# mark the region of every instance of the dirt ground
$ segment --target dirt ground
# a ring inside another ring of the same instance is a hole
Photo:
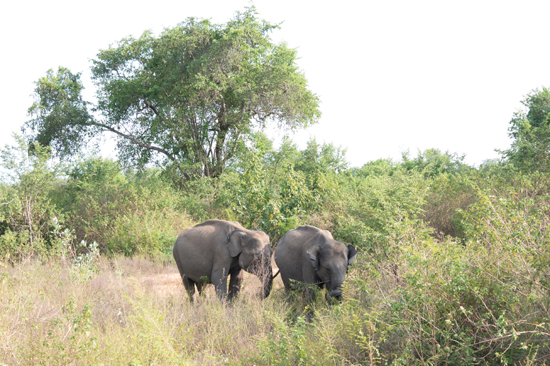
[[[141,284],[146,289],[150,291],[154,291],[158,296],[165,297],[172,295],[176,293],[180,293],[184,296],[187,296],[179,273],[176,265],[165,267],[163,273],[159,273],[133,278],[133,280]],[[246,293],[259,293],[260,289],[260,280],[255,276],[247,272],[244,272],[244,280],[241,292]],[[284,288],[280,275],[278,275],[273,282],[273,287],[272,292]],[[215,295],[214,288],[211,284],[204,289],[204,294],[209,297]],[[273,261],[273,274],[277,274],[278,269]]]

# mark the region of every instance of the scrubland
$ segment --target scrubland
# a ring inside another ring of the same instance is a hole
[[[144,259],[115,258],[110,260],[101,259],[90,268],[76,268],[55,263],[26,262],[2,272],[1,303],[3,311],[1,317],[1,360],[7,364],[47,364],[51,365],[70,364],[210,364],[237,364],[259,358],[260,354],[256,348],[257,343],[268,336],[272,324],[280,314],[284,314],[284,301],[263,302],[247,290],[239,300],[231,304],[219,302],[211,289],[192,306],[188,301],[176,268],[171,263]]]
[[[8,365],[314,365],[538,365],[550,363],[550,247],[549,243],[550,175],[543,172],[524,172],[500,162],[476,168],[465,165],[457,156],[434,151],[398,162],[379,160],[353,170],[337,159],[341,152],[312,143],[302,152],[284,146],[278,151],[256,151],[243,166],[236,166],[216,179],[205,178],[176,184],[159,169],[125,170],[116,162],[94,157],[64,166],[54,166],[47,158],[47,151],[35,146],[35,155],[24,155],[29,149],[22,143],[19,154],[4,154],[4,167],[14,173],[0,185],[0,363]],[[170,253],[180,230],[209,218],[237,220],[245,226],[267,231],[274,247],[281,235],[298,225],[309,224],[330,230],[336,240],[355,245],[361,252],[348,274],[342,303],[327,304],[322,293],[314,304],[307,304],[299,291],[286,295],[278,277],[272,294],[265,300],[259,299],[259,280],[248,275],[242,293],[231,303],[219,301],[210,287],[193,305],[188,301]]]
[[[358,363],[362,345],[354,345],[352,334],[348,340],[342,336],[348,325],[339,318],[339,313],[349,311],[344,304],[332,308],[319,303],[316,318],[308,324],[294,303],[285,296],[280,280],[276,281],[272,295],[264,302],[259,298],[260,282],[254,277],[247,274],[243,291],[238,299],[230,303],[218,301],[211,285],[192,305],[188,300],[176,267],[167,259],[120,258],[101,259],[85,268],[51,262],[27,261],[16,266],[3,269],[0,291],[0,305],[3,310],[0,320],[0,358],[4,364],[42,364],[49,365],[72,364],[130,364],[135,365],[194,364],[198,365],[285,364],[341,364]]]

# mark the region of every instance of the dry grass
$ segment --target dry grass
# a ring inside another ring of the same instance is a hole
[[[192,305],[188,300],[175,265],[165,265],[156,260],[119,258],[112,260],[102,259],[98,266],[99,272],[89,277],[78,272],[74,267],[28,261],[15,267],[0,267],[0,362],[7,365],[114,364],[141,364],[145,365],[194,364],[200,365],[243,364],[246,359],[257,357],[256,343],[268,335],[272,327],[265,313],[284,315],[286,311],[280,279],[276,280],[274,291],[270,301],[259,300],[260,281],[251,275],[246,275],[244,291],[234,304],[218,302],[212,285],[207,288],[204,295]]]
[[[484,364],[485,338],[494,343],[507,342],[518,349],[510,357],[510,362],[527,365],[542,364],[548,355],[548,332],[545,328],[527,329],[522,319],[537,319],[530,315],[532,306],[515,307],[523,314],[506,316],[505,337],[492,332],[480,342],[472,343],[470,333],[497,326],[486,316],[483,324],[471,323],[463,315],[485,314],[482,309],[467,302],[471,286],[489,282],[476,277],[466,282],[462,265],[469,266],[471,255],[465,246],[434,241],[402,252],[398,278],[395,274],[395,263],[372,264],[367,255],[360,257],[348,273],[343,303],[327,306],[322,293],[308,309],[301,295],[287,297],[279,276],[274,283],[274,288],[268,299],[260,300],[260,280],[246,273],[242,294],[232,303],[218,301],[213,286],[207,287],[203,296],[190,303],[172,260],[133,258],[100,259],[95,271],[80,270],[76,267],[53,262],[28,261],[12,267],[0,267],[0,365],[325,365],[448,364],[471,357],[462,364]],[[505,292],[495,301],[485,296],[482,300],[497,311],[507,308]],[[511,342],[512,328],[523,338]],[[462,329],[465,335],[457,339],[455,329]],[[445,345],[452,345],[457,352],[446,352]],[[528,343],[529,350],[521,349],[523,339]],[[444,346],[438,347],[434,340],[439,340]],[[460,353],[467,346],[470,351]]]
[[[317,297],[317,303],[308,305],[314,309],[314,316],[301,295],[286,297],[280,277],[276,278],[271,296],[265,300],[260,300],[260,280],[245,273],[244,289],[235,301],[228,304],[217,299],[212,285],[193,304],[189,302],[176,267],[170,259],[121,258],[112,259],[101,258],[95,272],[80,271],[73,266],[50,262],[44,263],[29,261],[13,267],[0,267],[0,365],[250,365],[367,365],[381,364],[397,352],[393,324],[384,324],[384,313],[396,286],[393,274],[378,276],[376,271],[366,272],[367,264],[362,257],[350,270],[343,304],[326,305],[323,294]]]

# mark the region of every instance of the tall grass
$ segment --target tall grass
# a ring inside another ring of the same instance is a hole
[[[0,359],[5,364],[43,365],[79,364],[136,364],[151,365],[193,364],[202,365],[241,364],[253,359],[262,359],[258,344],[267,338],[277,324],[283,324],[288,306],[283,299],[281,291],[275,290],[270,301],[261,301],[259,295],[260,283],[254,276],[247,277],[242,296],[232,304],[220,303],[211,287],[192,306],[188,300],[175,266],[146,259],[115,258],[111,260],[101,259],[93,276],[83,276],[76,268],[53,262],[45,263],[29,261],[13,267],[2,268],[0,278]]]
[[[255,276],[246,276],[244,288],[239,297],[231,303],[219,302],[211,285],[192,305],[188,300],[176,268],[169,258],[100,258],[94,267],[84,268],[53,260],[48,262],[28,261],[0,270],[0,362],[9,365],[305,365],[492,364],[543,364],[550,357],[547,300],[540,292],[545,282],[510,281],[509,275],[520,272],[522,259],[517,256],[483,256],[479,248],[449,242],[441,243],[403,227],[400,235],[391,236],[390,241],[399,240],[403,248],[392,262],[373,262],[364,254],[349,272],[343,302],[335,305],[326,304],[320,295],[317,303],[306,305],[300,295],[286,296],[279,278],[269,299],[259,300],[260,282]],[[490,263],[500,263],[500,272],[489,270]],[[313,309],[314,317],[307,317]]]

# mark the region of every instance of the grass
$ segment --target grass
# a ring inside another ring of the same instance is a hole
[[[323,294],[318,294],[316,303],[307,305],[301,295],[286,296],[280,278],[275,279],[273,293],[265,300],[260,300],[260,280],[246,273],[243,291],[233,303],[219,302],[211,285],[192,305],[189,301],[172,258],[100,258],[91,265],[80,267],[58,260],[45,262],[28,260],[14,266],[0,266],[0,365],[316,365],[479,364],[544,364],[550,357],[550,326],[540,320],[548,319],[544,299],[532,291],[526,298],[518,289],[528,291],[530,287],[503,283],[494,287],[476,262],[475,252],[459,244],[430,242],[403,251],[397,262],[376,264],[366,255],[361,256],[348,273],[343,302],[333,305],[325,303]],[[508,267],[500,265],[501,273]]]
[[[211,285],[193,305],[189,303],[176,267],[169,261],[163,263],[159,260],[118,258],[110,260],[102,258],[91,276],[72,266],[65,266],[55,262],[28,261],[14,267],[0,267],[0,361],[8,365],[79,365],[83,364],[108,365],[218,365],[223,364],[234,365],[257,361],[267,361],[258,345],[269,337],[275,325],[285,324],[284,320],[289,307],[278,281],[271,297],[266,301],[259,300],[260,281],[251,275],[246,277],[244,290],[233,304],[219,302]]]

